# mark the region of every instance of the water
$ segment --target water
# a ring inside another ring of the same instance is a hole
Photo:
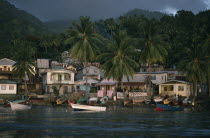
[[[204,109],[194,110],[189,108],[184,111],[170,112],[171,111],[162,112],[158,112],[153,108],[145,108],[141,107],[125,108],[118,106],[114,106],[108,107],[107,112],[96,112],[74,111],[68,106],[33,106],[31,110],[25,111],[13,111],[9,108],[6,108],[0,105],[0,136],[4,138],[5,137],[28,137],[32,138],[41,137],[53,137],[88,136],[92,137],[93,136],[98,137],[103,136],[110,137],[126,137],[130,136],[139,137],[147,136],[150,137],[154,137],[189,136],[210,136],[210,110],[202,110]]]

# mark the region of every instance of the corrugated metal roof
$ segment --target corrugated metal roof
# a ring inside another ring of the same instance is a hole
[[[9,80],[0,80],[0,84],[17,84],[17,82]]]
[[[14,65],[16,62],[12,60],[5,58],[1,59],[0,60],[0,65]]]

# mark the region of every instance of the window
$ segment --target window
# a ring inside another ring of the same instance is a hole
[[[167,86],[164,86],[164,91],[167,91]]]
[[[64,74],[64,80],[70,80],[70,75],[68,74]]]
[[[156,80],[156,76],[151,76],[151,80]]]
[[[9,90],[14,90],[14,85],[9,85]]]
[[[2,68],[0,68],[0,71],[2,71]]]
[[[61,81],[62,79],[62,77],[60,73],[58,76],[58,81]]]
[[[55,74],[51,74],[51,80],[55,80]]]
[[[4,71],[6,71],[6,66],[4,66]]]
[[[184,86],[178,86],[178,91],[184,91]]]
[[[1,85],[1,90],[6,90],[6,85]]]

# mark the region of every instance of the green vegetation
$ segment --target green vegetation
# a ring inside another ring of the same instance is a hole
[[[22,47],[32,49],[31,56],[29,64],[31,63],[31,59],[46,58],[59,61],[61,52],[71,49],[71,53],[73,57],[77,57],[81,61],[86,63],[92,61],[99,61],[103,64],[106,76],[120,80],[122,74],[127,76],[131,76],[135,69],[136,65],[134,61],[140,64],[143,63],[147,63],[150,65],[156,63],[162,64],[166,68],[176,68],[179,64],[179,69],[186,75],[189,81],[197,84],[207,80],[210,87],[210,57],[209,52],[210,48],[210,10],[203,11],[195,15],[195,14],[190,11],[178,11],[175,16],[162,14],[157,12],[148,12],[136,9],[116,19],[111,18],[109,19],[91,22],[89,18],[85,17],[80,18],[81,23],[74,22],[72,27],[69,21],[69,29],[65,32],[58,34],[54,34],[47,31],[46,27],[40,20],[29,14],[16,8],[4,0],[0,0],[0,54],[0,58],[10,58],[20,62],[21,57],[17,57],[15,53],[18,52],[17,47]],[[96,60],[96,56],[100,53],[103,58]],[[107,53],[114,55],[112,56],[102,56]],[[21,40],[21,42],[16,43],[16,40]],[[106,41],[101,42],[104,38]],[[188,58],[190,54],[192,58]],[[130,55],[130,50],[133,51]],[[192,70],[194,74],[190,73]],[[132,45],[130,42],[132,39]]]

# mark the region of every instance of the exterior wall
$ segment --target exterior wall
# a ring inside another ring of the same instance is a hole
[[[89,78],[94,78],[100,80],[101,76],[100,78],[101,74],[101,70],[99,68],[92,66],[88,66],[87,69],[87,74]],[[83,72],[83,80],[86,76],[84,75],[86,74],[86,70],[84,67]]]
[[[16,94],[17,92],[17,84],[0,84],[0,94]],[[11,89],[12,86],[13,89]]]
[[[13,68],[12,65],[0,65],[0,71],[12,71]]]
[[[167,73],[151,73],[152,79],[154,75],[155,77],[156,78],[151,80],[151,81],[156,84],[158,84],[165,83],[167,80]],[[147,78],[148,80],[149,74],[147,73],[148,74],[142,73],[137,73],[133,75],[133,79],[132,77],[129,77],[129,82],[146,82]],[[124,82],[128,82],[127,78],[124,76],[122,80]]]
[[[175,95],[179,95],[178,94],[182,96],[186,96],[189,97],[190,95],[190,85],[186,84],[160,84],[159,87],[159,94],[165,95],[169,95],[169,96],[177,94]],[[173,86],[173,90],[166,90],[165,92],[164,87],[168,87],[166,86],[170,87],[168,86]],[[184,90],[179,90],[179,86],[184,87]]]
[[[74,81],[74,72],[73,72],[69,70],[47,70],[47,74],[46,72],[43,76],[43,91],[44,89],[45,93],[48,93],[53,92],[52,86],[53,87],[54,86],[56,86],[57,89],[61,88],[60,89],[59,93],[61,94],[61,95],[65,93],[73,92],[75,90]],[[70,76],[69,80],[65,80],[65,74],[69,74]],[[54,75],[53,80],[51,74],[54,74],[53,77]],[[60,81],[58,75],[60,75],[61,76]]]
[[[49,59],[37,59],[37,68],[49,68]]]

